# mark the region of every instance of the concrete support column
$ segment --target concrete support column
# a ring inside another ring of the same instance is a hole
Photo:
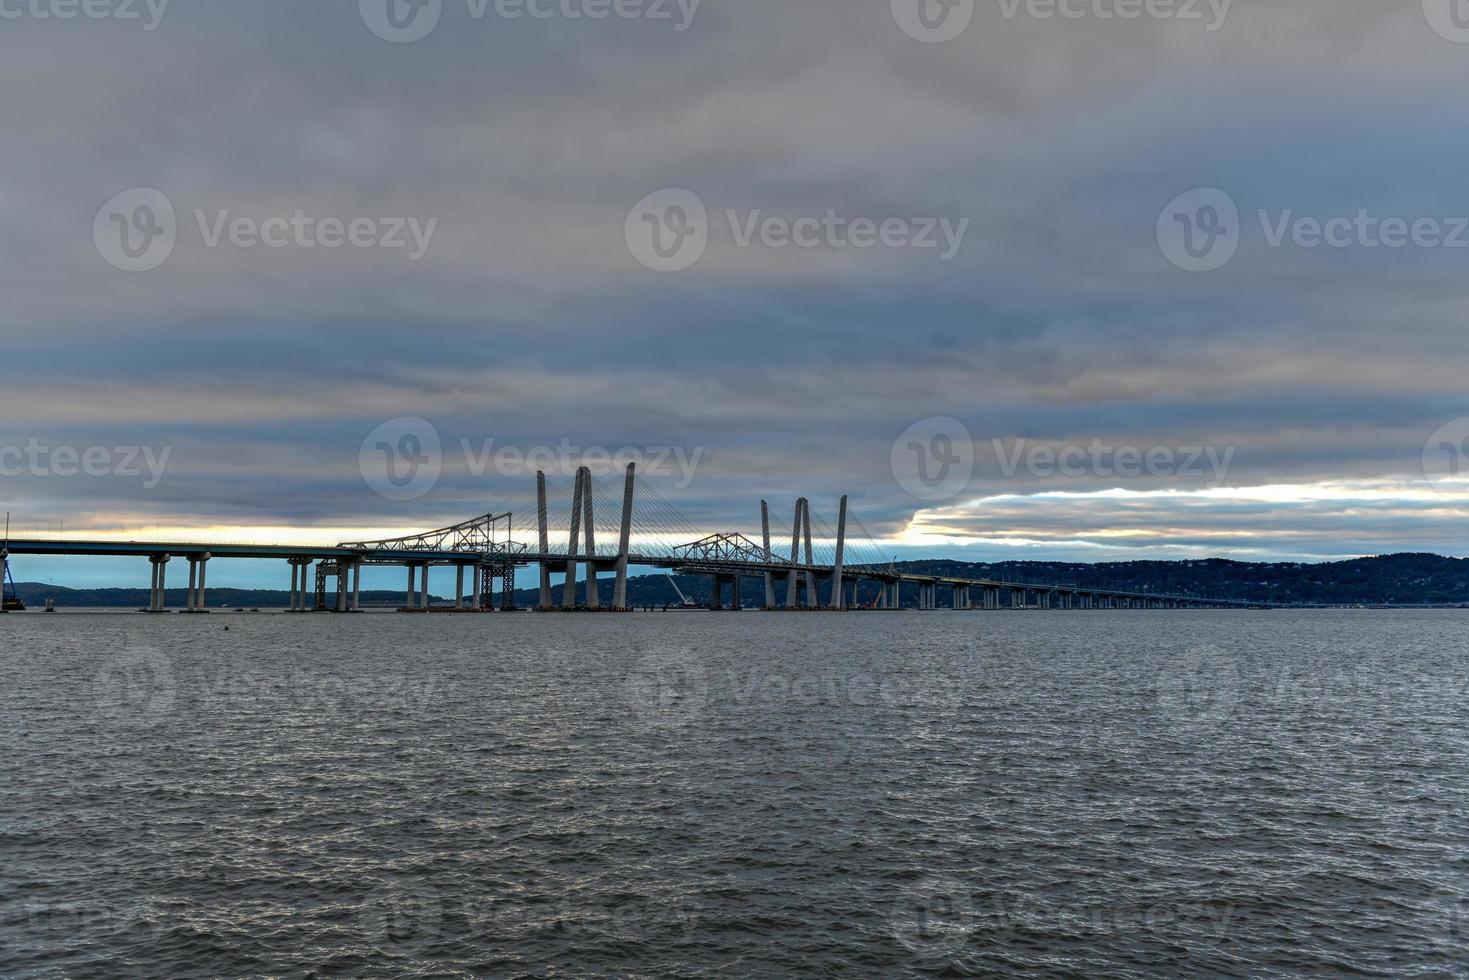
[[[296,607],[299,570],[298,572],[299,567],[296,561],[293,559],[288,562],[291,572],[291,579],[288,603],[288,607],[291,611],[295,611]]]
[[[568,611],[575,609],[578,570],[576,557],[580,548],[581,512],[583,500],[583,482],[584,468],[577,468],[573,491],[573,502],[568,552],[563,589],[562,608]]]
[[[405,596],[405,604],[404,608],[410,610],[416,608],[417,600],[416,573],[416,567],[412,564],[407,564],[407,586]]]
[[[805,501],[803,497],[796,501],[795,512],[791,537],[791,543],[789,563],[793,566],[797,565],[800,560],[800,552],[799,547],[803,505]],[[788,577],[787,588],[786,608],[793,609],[798,607],[798,593],[800,574],[792,569]]]
[[[596,565],[595,530],[593,515],[592,478],[589,468],[585,468],[585,475],[583,480],[584,506],[584,517],[587,561],[586,566],[586,606],[592,610],[600,609],[600,602],[598,572]]]
[[[740,575],[737,573],[731,577],[731,608],[735,611],[742,611],[743,607],[742,598],[742,581]]]
[[[814,556],[809,501],[806,501],[803,511],[805,563],[811,570],[806,573],[806,598],[808,609],[820,609],[820,599],[816,575],[814,568]]]
[[[189,572],[186,596],[186,609],[192,611],[195,607],[195,596],[197,572],[197,567],[198,563],[196,558],[189,556],[188,561]]]
[[[544,472],[537,472],[537,505],[539,548],[543,559],[539,565],[539,580],[538,611],[546,611],[552,609],[551,568],[544,558],[549,552],[548,514],[546,480]]]
[[[845,540],[848,511],[848,497],[845,495],[840,498],[836,546],[831,591],[831,604],[834,609],[840,610],[846,607],[843,594],[843,573]]]
[[[634,497],[636,485],[636,463],[630,463],[626,470],[624,493],[620,527],[618,552],[614,583],[613,606],[618,612],[628,609],[627,592],[629,559]]]
[[[211,554],[205,553],[198,558],[198,583],[195,598],[195,609],[201,611],[206,608],[206,580],[208,563],[211,559]]]
[[[761,500],[761,516],[764,560],[768,564],[772,562],[768,501]],[[764,608],[768,610],[776,607],[774,580],[772,575],[768,570],[764,575]]]
[[[150,592],[149,610],[153,612],[161,612],[165,608],[166,566],[169,559],[169,555],[156,555],[150,557],[152,568],[152,581]]]
[[[362,568],[362,562],[354,562],[352,566],[352,590],[350,606],[352,611],[360,611],[361,576]]]
[[[711,576],[711,595],[709,607],[710,611],[721,611],[723,608],[723,576],[716,574]]]
[[[421,566],[420,595],[420,607],[427,612],[430,608],[430,588],[429,583],[430,565],[426,563]]]
[[[455,610],[463,610],[464,590],[464,574],[465,568],[463,564],[456,564],[456,591]]]
[[[348,596],[348,581],[350,565],[339,558],[337,562],[337,587],[336,610],[340,613],[347,612]]]

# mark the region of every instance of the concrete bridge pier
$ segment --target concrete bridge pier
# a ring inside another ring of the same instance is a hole
[[[547,491],[545,472],[537,472],[537,503],[538,533],[540,553],[544,555],[549,553],[549,541]],[[537,612],[552,611],[551,568],[549,564],[543,561],[539,565],[539,584]]]
[[[634,496],[636,487],[636,463],[630,463],[626,469],[623,505],[619,533],[619,547],[614,572],[613,607],[617,612],[629,611],[627,593],[631,530],[632,524]]]
[[[289,609],[291,613],[305,612],[307,608],[306,600],[307,582],[307,570],[313,562],[311,558],[289,558],[288,562],[292,569],[291,582],[291,590],[289,600]]]
[[[205,612],[205,582],[208,562],[211,557],[208,553],[201,555],[187,555],[189,566],[189,576],[186,597],[186,613],[192,613]]]
[[[562,611],[570,611],[576,609],[577,574],[577,562],[575,556],[579,553],[582,516],[584,468],[578,468],[575,479],[569,543],[563,588]]]
[[[805,502],[804,498],[799,498],[795,505],[794,518],[792,530],[789,563],[793,566],[798,564],[800,560],[800,538],[803,506]],[[799,597],[798,592],[801,575],[793,570],[787,575],[787,591],[785,609],[799,609]]]
[[[166,566],[170,557],[166,554],[149,556],[152,569],[152,579],[150,589],[149,613],[160,613],[164,611],[164,597],[166,573]]]
[[[600,597],[595,539],[595,526],[593,513],[592,478],[589,468],[583,467],[581,486],[584,497],[583,510],[583,519],[585,524],[586,570],[585,604],[588,610],[598,610],[600,606]]]
[[[818,586],[817,574],[814,569],[815,561],[814,554],[809,501],[803,498],[802,518],[803,522],[805,565],[812,570],[807,571],[805,576],[806,586],[806,604],[808,609],[816,610],[821,608],[820,596]]]
[[[768,502],[761,499],[762,543],[765,562],[772,563],[771,539]],[[763,578],[764,590],[764,604],[762,608],[768,610],[776,608],[775,587],[775,580],[771,572],[766,571]]]
[[[830,589],[831,605],[834,610],[841,610],[845,608],[843,589],[843,573],[846,531],[848,515],[848,497],[844,495],[840,498],[836,548]],[[809,523],[808,525],[808,543],[809,541]]]

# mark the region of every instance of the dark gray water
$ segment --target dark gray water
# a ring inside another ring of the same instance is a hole
[[[669,613],[628,616],[349,617],[76,615],[0,617],[0,973],[8,975],[871,975],[1018,973],[1125,976],[1226,975],[1445,975],[1469,973],[1468,615],[1453,612],[1173,613],[965,613],[842,615]]]

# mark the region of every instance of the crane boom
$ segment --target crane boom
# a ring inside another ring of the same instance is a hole
[[[678,596],[682,607],[691,608],[696,604],[687,596],[682,591],[671,573],[665,573]]]

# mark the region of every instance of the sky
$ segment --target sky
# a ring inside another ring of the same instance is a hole
[[[0,298],[0,500],[15,533],[335,543],[441,526],[524,502],[533,489],[527,454],[562,484],[587,456],[609,488],[628,459],[695,529],[754,531],[762,497],[784,521],[799,495],[831,524],[842,493],[877,547],[893,556],[1097,561],[1211,556],[1308,562],[1410,550],[1469,556],[1469,514],[1459,460],[1469,448],[1464,312],[1468,308],[1469,11],[1457,0],[802,0],[0,0]],[[141,585],[137,563],[24,560],[16,577],[85,585]],[[282,569],[239,569],[240,583],[285,581]]]

